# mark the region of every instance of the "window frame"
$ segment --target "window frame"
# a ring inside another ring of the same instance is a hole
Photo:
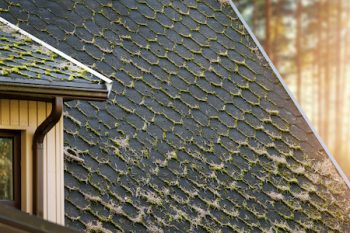
[[[0,200],[0,204],[3,204],[15,207],[15,208],[20,209],[21,207],[21,131],[15,130],[11,130],[5,129],[7,130],[0,129],[0,138],[12,138],[13,140],[13,161],[12,165],[13,177],[13,196],[14,196],[13,200]]]

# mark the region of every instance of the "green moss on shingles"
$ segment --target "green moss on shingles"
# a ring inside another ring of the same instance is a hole
[[[67,81],[72,81],[82,79],[96,83],[101,81],[97,77],[87,74],[87,71],[69,62],[69,66],[64,73],[58,68],[62,62],[68,63],[64,59],[45,47],[40,45],[33,41],[28,37],[12,29],[8,26],[1,23],[0,27],[1,27],[3,34],[0,39],[2,46],[0,46],[0,51],[6,51],[6,56],[1,58],[1,65],[4,75],[11,77],[14,74],[20,74],[23,79],[43,79],[41,73],[45,73],[45,79],[51,78],[52,79],[47,81],[53,81],[53,80],[62,82]],[[29,68],[36,68],[34,76],[27,73],[20,72],[17,68],[13,66],[12,62],[18,63],[18,66],[25,66],[27,70],[33,71]],[[61,78],[58,74],[65,74],[68,78]],[[41,67],[37,65],[41,63]],[[16,76],[17,80],[18,76]]]

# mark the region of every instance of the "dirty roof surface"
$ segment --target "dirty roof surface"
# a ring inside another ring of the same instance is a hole
[[[0,83],[47,85],[52,86],[58,86],[69,87],[73,86],[84,87],[91,87],[100,88],[98,84],[102,83],[102,80],[87,72],[82,68],[61,57],[47,48],[37,43],[27,36],[14,29],[2,22],[0,22]]]
[[[215,0],[189,0],[179,1],[135,0],[107,1],[81,0],[77,1],[15,0],[1,1],[3,17],[19,25],[43,40],[95,69],[115,81],[109,101],[105,103],[83,102],[71,102],[66,104],[65,125],[65,198],[66,224],[77,229],[146,232],[213,232],[220,229],[224,232],[280,232],[284,231],[301,232],[350,232],[349,205],[349,191],[338,175],[323,149],[290,98],[246,31],[241,21],[229,6],[222,6]]]

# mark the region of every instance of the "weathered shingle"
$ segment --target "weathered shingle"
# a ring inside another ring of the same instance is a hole
[[[104,228],[114,231],[157,232],[214,232],[220,229],[224,232],[286,232],[348,232],[350,228],[348,204],[349,191],[337,174],[321,146],[303,119],[292,101],[267,63],[257,51],[256,46],[237,16],[229,6],[222,6],[215,0],[160,1],[156,0],[124,0],[111,2],[103,1],[52,1],[44,6],[45,0],[27,1],[17,1],[7,0],[8,4],[2,10],[4,17],[18,24],[45,41],[56,40],[59,49],[85,62],[115,81],[110,99],[107,103],[82,102],[71,102],[66,104],[65,128],[65,143],[67,148],[73,148],[80,161],[67,159],[65,176],[66,224],[79,229],[88,229],[89,224],[100,222]],[[30,2],[34,7],[30,8],[24,7],[24,2]],[[55,25],[65,32],[64,36],[54,27],[49,25]],[[22,19],[21,10],[27,17]],[[67,23],[58,24],[60,19]]]
[[[20,83],[40,85],[61,86],[93,86],[96,84],[102,83],[102,80],[89,73],[84,69],[61,57],[47,48],[37,43],[27,36],[1,22],[0,27],[0,82],[5,83]],[[59,29],[54,25],[47,25],[49,30],[57,37],[61,36],[55,32]],[[70,37],[73,39],[76,37]]]

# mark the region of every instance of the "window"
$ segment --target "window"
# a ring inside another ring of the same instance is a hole
[[[20,209],[20,178],[21,174],[20,167],[20,131],[0,130],[0,203],[13,206]]]

